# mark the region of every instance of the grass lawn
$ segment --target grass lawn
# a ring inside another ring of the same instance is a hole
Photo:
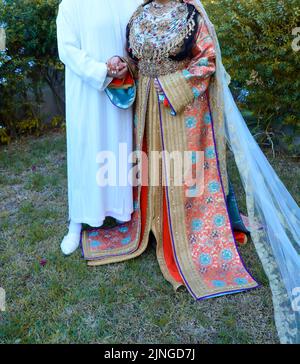
[[[59,244],[66,231],[67,205],[65,136],[60,133],[53,133],[40,138],[27,138],[0,149],[0,284],[7,292],[7,312],[0,314],[0,343],[277,343],[278,339],[273,319],[272,301],[267,281],[252,244],[239,249],[253,275],[263,284],[262,288],[246,293],[197,302],[183,289],[175,294],[171,286],[164,280],[157,263],[154,248],[150,246],[145,254],[138,259],[119,264],[88,269],[79,252],[67,259],[61,255]],[[280,176],[299,203],[300,193],[299,189],[300,171],[299,162],[278,155],[272,162]],[[230,167],[242,210],[245,210],[242,191],[235,168],[232,162]],[[46,259],[46,266],[40,264],[41,259]]]

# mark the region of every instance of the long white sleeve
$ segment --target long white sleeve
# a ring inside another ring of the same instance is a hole
[[[57,20],[57,33],[59,56],[62,62],[72,71],[91,86],[101,91],[102,91],[106,88],[110,81],[107,77],[107,67],[105,63],[97,61],[88,55],[85,51],[81,49],[80,38],[78,34],[79,30],[76,26],[76,20],[68,8],[70,3],[65,0],[60,5]],[[73,13],[75,10],[73,6]]]

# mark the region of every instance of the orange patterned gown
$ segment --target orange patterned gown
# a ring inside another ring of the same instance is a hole
[[[172,155],[187,153],[191,167],[202,166],[202,184],[175,183],[175,167],[163,153],[159,163],[148,157],[148,163],[143,163],[141,179],[143,183],[134,189],[135,209],[131,222],[108,229],[99,229],[84,232],[82,241],[84,255],[90,265],[99,265],[122,261],[142,255],[148,244],[150,230],[154,233],[157,243],[157,257],[163,276],[176,288],[184,284],[195,299],[201,299],[244,291],[259,286],[246,269],[238,252],[226,202],[226,178],[221,171],[215,130],[208,97],[209,86],[215,71],[215,52],[214,45],[203,19],[191,4],[172,1],[162,7],[155,2],[151,2],[138,8],[128,27],[128,52],[138,71],[138,91],[135,116],[135,144],[137,152],[145,151],[149,157],[153,151],[166,151]],[[155,77],[161,86],[164,94],[158,95],[154,86]],[[153,184],[153,174],[157,177]]]

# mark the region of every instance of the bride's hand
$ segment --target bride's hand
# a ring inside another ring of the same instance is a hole
[[[125,78],[126,74],[127,74],[128,70],[127,64],[122,61],[119,57],[113,57],[107,62],[108,72],[108,76],[111,77],[121,79]]]
[[[115,78],[123,80],[126,76],[128,72],[128,67],[126,63],[122,63],[120,67],[121,67],[115,76]]]

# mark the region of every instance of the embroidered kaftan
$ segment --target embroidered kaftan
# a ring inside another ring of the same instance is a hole
[[[133,16],[128,28],[128,50],[139,71],[138,93],[135,117],[135,134],[136,150],[149,152],[162,150],[172,153],[190,151],[191,164],[203,163],[204,179],[204,191],[198,191],[199,186],[177,185],[173,183],[174,177],[167,178],[165,157],[161,166],[162,176],[171,183],[166,187],[161,183],[157,186],[150,185],[140,187],[135,194],[135,211],[132,222],[111,230],[104,233],[98,230],[84,233],[83,248],[90,265],[104,264],[129,259],[140,255],[147,247],[150,230],[154,232],[157,242],[157,258],[164,276],[176,288],[181,285],[185,285],[195,299],[200,299],[244,291],[258,286],[244,266],[237,249],[227,207],[225,191],[220,168],[213,120],[209,104],[208,89],[215,70],[215,48],[205,23],[192,5],[172,1],[165,7],[160,7],[154,2],[140,7]],[[162,87],[167,103],[162,103],[154,87],[154,78],[157,78]],[[204,151],[204,160],[197,160],[198,151]],[[150,158],[149,177],[153,171]]]

